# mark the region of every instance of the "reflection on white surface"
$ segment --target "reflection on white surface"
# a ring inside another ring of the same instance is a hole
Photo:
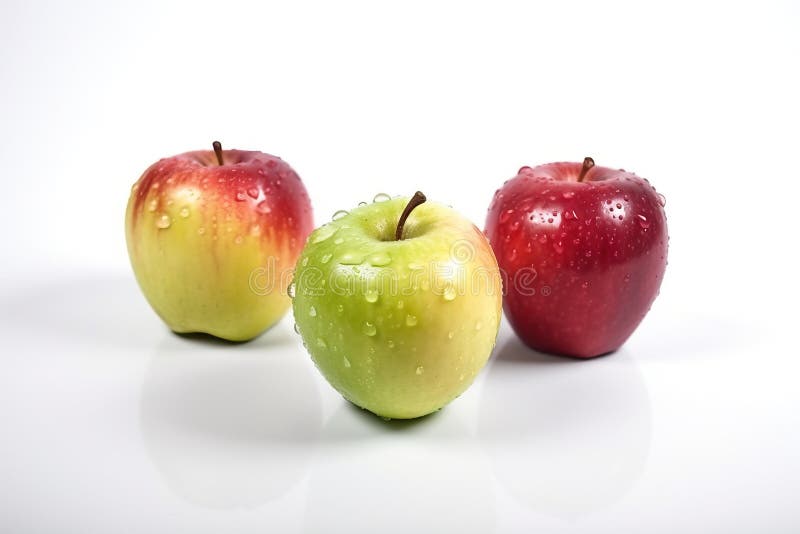
[[[436,533],[488,533],[494,530],[496,521],[495,498],[490,469],[484,454],[455,412],[444,410],[421,419],[409,421],[386,421],[345,402],[324,426],[323,440],[309,477],[305,531],[309,533],[405,533],[427,532]]]
[[[498,351],[490,365],[481,398],[478,432],[481,441],[490,453],[498,481],[523,504],[534,510],[562,518],[578,518],[617,502],[628,492],[642,473],[648,456],[651,438],[651,408],[643,378],[634,361],[625,351],[588,361],[574,360],[544,355],[528,349],[513,335]]]
[[[176,493],[194,504],[214,508],[254,507],[282,496],[303,476],[321,428],[321,400],[308,363],[298,354],[288,332],[280,325],[249,344],[233,344],[201,336],[169,336],[158,349],[146,374],[141,397],[141,432],[150,457],[167,484]]]

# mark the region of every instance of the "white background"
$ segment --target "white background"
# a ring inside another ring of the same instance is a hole
[[[0,531],[17,533],[198,532],[797,532],[800,528],[800,426],[796,335],[798,195],[800,4],[793,2],[706,3],[428,2],[230,3],[44,3],[5,0],[0,7],[0,153],[1,207]],[[492,193],[521,166],[593,155],[598,164],[625,168],[647,177],[666,195],[671,238],[670,261],[661,295],[646,320],[619,353],[596,361],[574,363],[524,350],[504,323],[493,358],[472,388],[442,412],[415,423],[387,423],[350,408],[319,376],[292,331],[291,316],[258,340],[240,347],[176,338],[165,329],[139,293],[128,265],[122,220],[130,184],[157,158],[208,146],[216,138],[230,148],[260,149],[283,157],[301,174],[311,195],[317,223],[380,192],[408,195],[418,188],[482,225]]]

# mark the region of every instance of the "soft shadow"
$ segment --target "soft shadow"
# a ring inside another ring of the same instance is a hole
[[[318,439],[322,423],[321,401],[310,362],[291,339],[287,326],[283,324],[269,335],[269,344],[260,347],[258,343],[235,344],[207,336],[170,335],[165,338],[152,359],[142,387],[140,410],[141,433],[149,456],[169,487],[178,495],[197,505],[213,508],[254,507],[282,496],[302,477]]]
[[[335,532],[361,533],[398,532],[493,532],[496,522],[494,483],[486,456],[459,416],[458,412],[443,410],[419,419],[400,421],[385,421],[348,403],[343,403],[327,422],[322,432],[321,446],[310,471],[307,494],[305,533],[329,533],[335,524]]]
[[[481,395],[477,435],[491,457],[497,480],[523,504],[534,510],[565,519],[575,519],[612,505],[627,494],[644,470],[651,443],[651,411],[648,393],[641,373],[634,360],[624,348],[613,354],[588,360],[581,360],[547,355],[531,350],[509,333],[490,364]]]
[[[46,339],[57,339],[64,349],[81,348],[88,346],[117,349],[152,347],[151,339],[160,339],[166,329],[144,299],[133,277],[99,275],[94,277],[74,278],[43,282],[3,296],[2,316],[5,323],[12,325],[36,338],[42,339],[41,332],[47,332]]]

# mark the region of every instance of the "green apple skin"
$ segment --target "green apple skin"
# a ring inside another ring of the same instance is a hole
[[[129,256],[138,283],[151,306],[172,331],[179,333],[205,333],[224,339],[238,342],[252,339],[279,320],[291,306],[286,290],[291,270],[313,225],[310,200],[300,179],[290,166],[277,157],[254,151],[224,150],[224,165],[219,165],[212,151],[195,151],[164,159],[151,166],[133,186],[126,211],[126,234]]]
[[[450,207],[430,202],[420,205],[408,216],[401,241],[393,240],[397,222],[409,198],[396,198],[360,207],[313,231],[295,267],[293,309],[297,328],[312,359],[327,381],[349,401],[384,418],[412,419],[436,411],[465,391],[490,357],[497,335],[501,310],[502,287],[498,265],[488,242],[480,230]]]

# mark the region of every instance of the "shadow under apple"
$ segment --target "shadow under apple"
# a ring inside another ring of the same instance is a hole
[[[197,505],[215,509],[252,508],[282,496],[304,475],[310,457],[317,443],[322,423],[321,401],[310,362],[298,349],[284,320],[256,344],[234,344],[200,336],[178,336],[170,334],[159,347],[147,370],[142,388],[140,410],[140,427],[146,449],[153,463],[173,492]]]
[[[494,487],[490,469],[485,455],[456,413],[446,409],[422,418],[406,421],[386,421],[349,403],[343,403],[327,422],[323,430],[321,444],[309,474],[305,531],[309,533],[346,532],[352,534],[431,532],[487,533],[494,530],[496,519]]]
[[[643,472],[649,452],[651,439],[651,407],[643,378],[633,359],[625,350],[592,360],[577,360],[545,355],[528,349],[511,333],[490,363],[480,402],[478,428],[479,439],[490,455],[497,479],[519,502],[539,512],[565,519],[575,519],[612,505],[624,497]]]

